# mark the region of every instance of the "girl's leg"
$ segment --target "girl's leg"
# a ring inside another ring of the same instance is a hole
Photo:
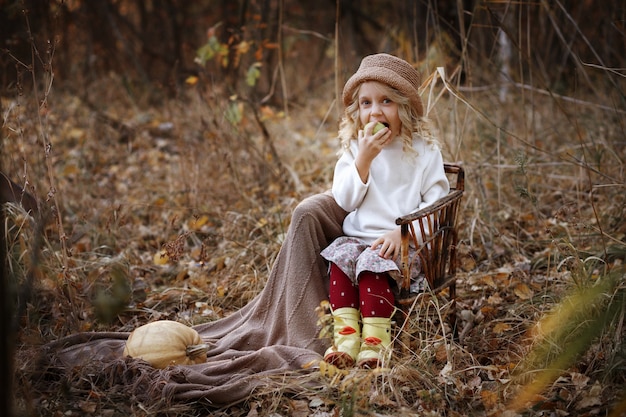
[[[363,317],[391,317],[394,311],[395,299],[389,283],[389,279],[387,274],[378,274],[370,272],[362,272],[359,277],[359,287],[360,309]]]
[[[391,290],[387,274],[377,274],[369,272],[364,272],[359,277],[359,296],[361,304],[362,324],[362,341],[359,353],[357,357],[357,365],[363,368],[375,368],[387,362],[390,357],[391,349],[391,316],[393,316],[395,299]]]
[[[335,264],[331,263],[330,272],[330,288],[329,297],[331,305],[333,318],[333,344],[325,353],[324,360],[340,368],[345,368],[353,366],[359,352],[361,340],[360,333],[358,303],[358,290],[349,278]]]
[[[339,308],[347,307],[358,308],[358,289],[350,279],[338,266],[331,262],[330,267],[330,276],[329,299],[332,309],[335,310]]]

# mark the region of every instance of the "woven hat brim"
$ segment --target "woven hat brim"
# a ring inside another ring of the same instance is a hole
[[[392,70],[382,67],[373,67],[358,70],[346,83],[343,90],[342,98],[345,106],[349,105],[354,91],[361,83],[368,81],[375,81],[389,85],[397,90],[409,99],[411,104],[416,110],[419,116],[423,116],[423,105],[421,99],[417,90],[405,79]]]

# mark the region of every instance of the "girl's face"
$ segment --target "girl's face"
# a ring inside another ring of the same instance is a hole
[[[390,99],[388,95],[388,87],[378,82],[372,81],[365,81],[360,86],[358,96],[359,112],[359,116],[362,127],[371,122],[380,122],[386,124],[392,132],[392,139],[400,134],[401,126],[398,109],[398,104]]]

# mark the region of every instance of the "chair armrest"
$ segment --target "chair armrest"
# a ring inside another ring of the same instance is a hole
[[[455,201],[461,198],[463,194],[463,190],[454,190],[447,195],[436,201],[434,204],[412,213],[398,218],[396,220],[397,225],[407,224],[414,221],[432,214],[438,211],[443,207],[447,205],[451,204]]]

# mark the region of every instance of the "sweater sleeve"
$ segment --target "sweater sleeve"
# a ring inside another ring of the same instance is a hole
[[[370,182],[369,178],[367,183],[363,183],[359,175],[352,152],[346,150],[339,159],[335,167],[332,189],[332,193],[338,205],[344,210],[349,212],[353,211],[360,206],[367,192]]]
[[[432,157],[428,159],[429,163],[425,169],[422,179],[422,201],[419,206],[419,209],[429,206],[448,194],[450,189],[449,182],[446,176],[441,152],[438,148],[432,150]]]

